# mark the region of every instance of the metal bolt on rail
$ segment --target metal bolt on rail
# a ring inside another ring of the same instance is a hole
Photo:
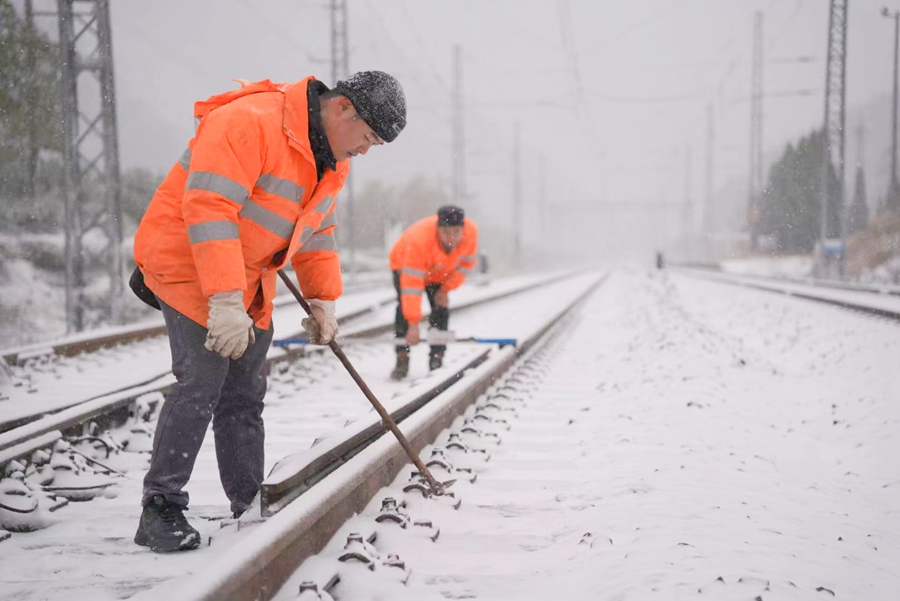
[[[307,581],[300,584],[297,601],[334,601],[333,597],[325,591],[319,591],[316,583],[309,581]]]
[[[379,559],[379,555],[373,546],[365,542],[360,533],[352,533],[348,535],[347,541],[344,547],[344,553],[338,557],[338,561],[343,562],[355,561],[367,565],[370,570],[374,570],[374,564]]]
[[[382,506],[379,514],[374,520],[379,523],[387,521],[391,521],[398,524],[405,529],[410,521],[410,517],[401,510],[397,503],[396,499],[387,496],[382,502]]]
[[[466,453],[481,453],[486,455],[485,461],[489,460],[490,456],[485,449],[471,447],[464,443],[459,432],[451,432],[449,435],[447,444],[445,446],[446,449],[451,450],[460,450]]]
[[[401,560],[399,556],[395,554],[389,554],[383,563],[385,566],[398,568],[405,571],[405,561]]]
[[[440,534],[440,529],[434,527],[431,520],[417,520],[413,522],[413,525],[419,528],[427,529],[429,533],[428,536],[432,542],[436,542],[436,541]]]
[[[454,472],[454,467],[453,465],[446,456],[442,448],[434,448],[431,452],[431,459],[426,463],[427,467],[438,466],[449,472]]]

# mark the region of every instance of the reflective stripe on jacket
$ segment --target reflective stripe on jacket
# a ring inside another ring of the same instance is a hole
[[[153,197],[135,235],[134,255],[149,288],[167,304],[205,327],[208,317],[208,297],[222,291],[243,290],[245,307],[249,308],[261,287],[263,303],[255,303],[250,312],[257,326],[266,330],[270,324],[278,270],[291,261],[301,289],[306,297],[333,301],[343,293],[340,268],[334,236],[336,199],[349,170],[349,161],[338,162],[336,171],[328,170],[318,182],[315,160],[308,139],[307,87],[311,77],[292,84],[275,84],[265,79],[194,104],[199,123],[196,134]]]
[[[405,230],[393,247],[389,256],[391,270],[400,272],[401,305],[404,316],[409,323],[417,323],[422,320],[421,297],[427,284],[439,284],[448,291],[458,288],[474,269],[477,258],[477,227],[470,219],[464,219],[462,238],[457,246],[448,254],[439,241],[437,230],[437,215],[432,215],[415,223]]]

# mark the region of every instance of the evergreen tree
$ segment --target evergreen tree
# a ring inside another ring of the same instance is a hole
[[[892,214],[896,216],[900,216],[900,186],[896,182],[891,185],[889,192],[883,202],[883,213]]]
[[[811,253],[820,236],[821,224],[823,135],[821,131],[816,131],[801,139],[796,146],[788,144],[783,155],[771,168],[768,182],[761,201],[759,233],[774,237],[777,250],[783,253]],[[839,204],[837,177],[829,165],[828,177],[829,187],[829,217],[826,236],[831,237],[839,236],[842,210]]]
[[[857,169],[854,194],[848,217],[847,234],[864,229],[868,226],[869,216],[869,210],[866,197],[865,175],[863,169],[860,165]]]
[[[5,196],[34,195],[39,150],[44,149],[61,150],[59,84],[59,49],[18,14],[11,0],[0,0],[0,192]]]
[[[398,225],[405,228],[421,218],[434,214],[440,206],[451,201],[438,185],[421,176],[417,176],[401,186],[388,186],[379,181],[369,182],[363,190],[355,194],[353,212],[353,232],[350,228],[349,215],[350,208],[345,198],[341,197],[338,204],[338,233],[342,249],[347,246],[352,236],[358,248],[382,246],[385,242],[385,231],[387,226]]]

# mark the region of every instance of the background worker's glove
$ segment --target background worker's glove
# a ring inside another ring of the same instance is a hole
[[[209,298],[208,334],[205,344],[206,349],[217,353],[226,358],[237,359],[244,353],[248,345],[255,342],[255,334],[253,330],[253,321],[247,313],[243,305],[243,292],[239,290],[216,293]]]
[[[306,330],[309,343],[314,344],[327,345],[333,340],[338,330],[338,324],[335,315],[335,301],[328,301],[316,299],[307,299],[308,304],[310,305],[311,315],[303,319],[301,323]]]

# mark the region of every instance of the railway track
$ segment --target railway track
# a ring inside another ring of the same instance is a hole
[[[439,480],[457,479],[453,497],[426,498],[414,469],[330,354],[314,353],[273,364],[267,401],[267,453],[274,459],[258,505],[238,521],[229,520],[215,474],[214,450],[205,442],[191,486],[190,520],[208,543],[190,553],[157,556],[131,543],[138,509],[139,468],[118,479],[118,497],[67,505],[63,523],[35,534],[14,534],[0,545],[0,562],[10,562],[0,598],[257,599],[315,601],[387,598],[472,598],[492,591],[562,591],[575,580],[586,590],[612,595],[637,586],[649,594],[659,569],[667,575],[664,590],[681,590],[693,548],[720,542],[720,526],[705,539],[672,538],[697,527],[695,500],[726,492],[733,503],[715,502],[716,515],[751,538],[733,553],[736,569],[755,570],[747,551],[768,559],[772,540],[750,536],[775,518],[768,512],[748,514],[741,484],[754,477],[752,490],[790,489],[782,523],[797,525],[823,498],[822,481],[830,494],[813,524],[777,535],[795,557],[812,556],[820,544],[809,536],[826,524],[854,545],[884,569],[892,561],[866,545],[873,530],[864,519],[853,525],[841,516],[848,503],[864,515],[870,504],[866,494],[853,500],[844,483],[864,472],[874,443],[880,454],[891,445],[885,436],[872,436],[871,426],[897,428],[886,381],[874,371],[857,383],[869,383],[864,402],[848,382],[875,358],[896,347],[895,329],[876,320],[664,273],[612,276],[582,310],[568,307],[597,282],[576,277],[454,317],[459,335],[485,330],[518,338],[519,348],[467,344],[450,347],[444,369],[426,374],[423,348],[414,348],[410,383],[388,383],[392,343],[387,335],[343,347]],[[839,463],[807,476],[804,451],[798,451],[798,462],[756,463],[786,437],[795,447],[840,448]],[[836,590],[826,569],[796,559],[775,568],[765,561],[773,588],[817,568],[814,585]],[[887,508],[892,494],[890,469],[866,480]],[[700,574],[691,581],[691,591],[726,585]],[[551,574],[532,568],[553,557],[568,562]],[[725,575],[729,592],[748,594],[747,584]],[[817,377],[823,400],[803,388]],[[869,351],[870,359],[844,350],[848,343]],[[821,361],[840,370],[832,382]],[[670,504],[684,492],[685,512]],[[776,497],[749,499],[769,506]],[[105,463],[120,470],[114,454]],[[626,575],[614,583],[608,573]]]
[[[165,392],[174,380],[170,373],[151,382],[125,388],[34,419],[0,434],[0,473],[7,476],[0,485],[0,513],[4,510],[26,514],[38,508],[31,500],[17,506],[12,501],[24,497],[37,499],[42,508],[52,512],[65,505],[67,500],[84,500],[105,494],[111,483],[127,469],[109,460],[112,451],[148,451],[152,442],[152,421]],[[455,307],[458,312],[564,281],[571,273],[547,278],[539,278],[473,294]],[[275,382],[297,362],[322,361],[321,350],[305,348],[298,351],[274,348],[269,357],[272,378]],[[465,355],[463,364],[439,386],[427,384],[433,396],[451,384],[479,358]],[[350,331],[356,337],[372,336],[385,330],[387,325],[375,320]],[[64,486],[54,486],[56,480],[70,481]],[[402,411],[412,412],[411,406]]]
[[[73,357],[83,354],[164,335],[166,331],[161,315],[149,321],[113,328],[103,328],[65,337],[59,340],[25,345],[0,350],[0,355],[6,364],[23,366],[40,361],[49,357]],[[391,288],[388,283],[375,281],[345,286],[345,294],[352,296],[361,293],[368,294],[382,290],[382,295]],[[280,295],[273,300],[273,305],[277,308],[294,303],[293,297],[285,293]],[[343,319],[351,319],[368,311],[371,307],[361,307],[344,314]]]
[[[889,286],[864,286],[825,280],[790,280],[782,278],[770,278],[754,275],[741,275],[712,270],[683,267],[672,267],[673,272],[696,278],[746,287],[832,305],[892,320],[900,320],[900,288]]]
[[[171,384],[167,339],[161,335],[134,343],[133,332],[127,331],[118,340],[105,333],[97,341],[67,342],[63,354],[48,352],[24,360],[16,369],[18,374],[6,393],[0,392],[0,402],[6,405],[0,424],[0,453],[31,435],[28,430],[20,430],[18,435],[4,435],[40,419],[42,425],[33,428],[44,430],[80,424],[78,411],[68,411],[88,403],[102,406],[104,397],[115,406],[130,394],[132,398],[156,390],[164,392]],[[342,337],[369,337],[391,330],[395,294],[392,289],[382,289],[351,296],[339,304],[339,321],[342,327]],[[471,287],[462,293],[452,311],[457,312],[563,279],[572,273],[563,273],[544,277],[513,278],[482,288]],[[294,329],[277,326],[281,338],[297,337],[302,310],[292,298],[280,302],[274,318],[277,323],[295,324]],[[273,364],[297,354],[276,346],[269,351],[268,362]],[[57,420],[50,416],[65,410],[70,417]],[[73,356],[75,347],[89,349]]]
[[[310,450],[283,459],[262,484],[260,502],[261,524],[189,582],[173,583],[171,592],[186,600],[272,599],[306,559],[319,552],[350,518],[361,512],[378,492],[408,471],[410,475],[403,488],[415,498],[453,506],[462,501],[454,496],[432,497],[420,475],[412,469],[402,448],[381,425],[377,416],[367,416],[318,441]],[[461,465],[489,459],[487,447],[499,442],[495,429],[504,427],[504,412],[515,412],[515,404],[542,377],[538,356],[580,303],[602,282],[602,278],[586,278],[578,293],[512,347],[491,347],[474,353],[467,362],[436,381],[418,386],[385,404],[414,448],[423,454],[428,466],[446,478],[473,479],[472,472]],[[376,524],[388,521],[416,531],[418,535],[436,540],[440,531],[429,521],[410,518],[404,500],[384,499],[382,512],[347,543],[349,560],[366,562],[366,549],[377,539]],[[330,599],[341,578],[338,572],[326,570],[309,574],[301,585],[298,599]],[[156,598],[171,593],[165,585],[135,598]],[[374,569],[393,568],[400,579],[407,572],[400,561]],[[240,522],[228,525],[222,535],[240,529]],[[250,527],[260,518],[253,516],[245,520]]]

